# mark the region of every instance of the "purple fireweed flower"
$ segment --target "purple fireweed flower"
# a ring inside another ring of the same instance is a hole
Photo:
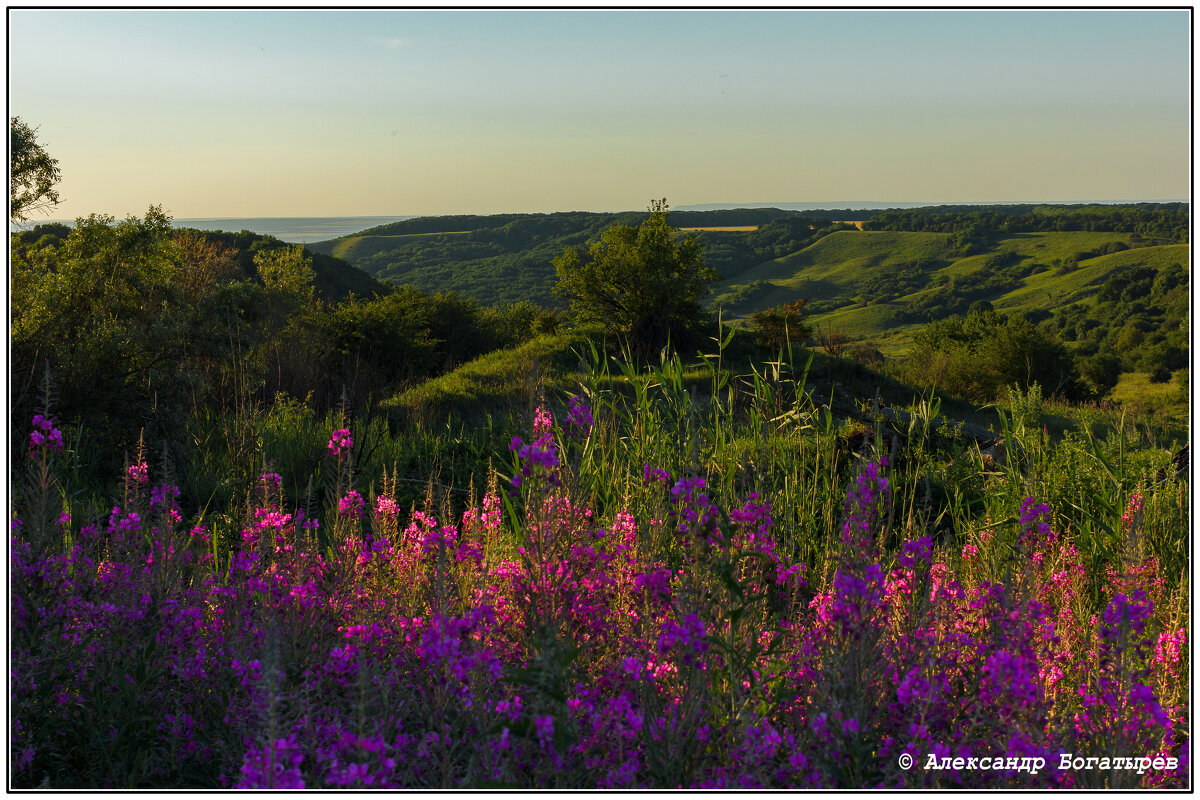
[[[666,469],[652,468],[650,464],[645,463],[643,473],[643,479],[645,483],[656,483],[667,484],[671,482],[671,475]]]
[[[765,535],[773,525],[771,514],[772,507],[770,502],[758,502],[758,493],[751,493],[746,503],[741,508],[730,510],[729,515],[731,520],[748,530],[752,530],[756,536]]]
[[[179,487],[172,485],[157,485],[151,489],[150,502],[150,510],[159,512],[172,522],[180,522],[182,518],[178,508],[178,499],[180,495]]]
[[[679,521],[676,527],[679,533],[687,534],[689,530],[702,534],[709,533],[708,529],[715,520],[715,511],[708,496],[704,491],[706,482],[704,477],[680,478],[670,490],[673,506],[673,514]]]
[[[854,572],[842,569],[835,574],[832,597],[821,613],[821,617],[838,626],[843,633],[854,633],[875,619],[884,595],[884,583],[882,569],[878,563],[867,564],[861,577]]]
[[[685,661],[690,663],[693,655],[700,655],[707,651],[709,645],[704,639],[706,629],[704,623],[696,614],[688,613],[680,624],[670,619],[666,620],[662,626],[658,640],[658,650],[664,653],[676,647],[683,651]]]
[[[376,518],[381,521],[387,521],[392,522],[396,521],[400,513],[400,509],[395,500],[389,497],[381,495],[376,498]]]
[[[1134,591],[1131,598],[1122,593],[1117,594],[1103,612],[1103,624],[1100,629],[1100,638],[1106,642],[1117,642],[1131,634],[1139,638],[1143,635],[1146,624],[1153,612],[1153,603],[1141,589]]]
[[[909,540],[904,543],[902,552],[897,559],[900,566],[909,569],[914,568],[918,562],[928,564],[932,558],[933,541],[931,536],[924,536],[913,540]]]
[[[663,597],[669,596],[671,591],[670,586],[672,578],[672,572],[665,568],[660,567],[650,569],[646,572],[635,575],[633,584],[635,589],[644,590],[656,595]]]
[[[1036,661],[1031,656],[999,649],[990,655],[983,666],[980,698],[985,707],[992,707],[996,712],[1006,708],[1010,711],[1020,708],[1035,708],[1042,702],[1043,690],[1039,681]]]
[[[533,444],[523,444],[521,437],[514,437],[509,449],[515,452],[521,463],[519,473],[512,478],[511,485],[516,488],[522,485],[524,479],[537,474],[546,476],[551,484],[557,484],[557,477],[553,471],[559,464],[557,447],[549,433],[541,435]]]
[[[890,489],[888,478],[880,474],[880,469],[888,464],[886,457],[881,457],[878,462],[867,462],[850,487],[844,509],[846,519],[843,525],[843,542],[859,550],[862,556],[869,559],[874,552],[874,539],[871,529],[882,508],[886,505]]]
[[[180,491],[178,487],[173,485],[158,485],[151,488],[150,501],[150,506],[152,510],[162,510],[174,507],[180,495]]]
[[[353,519],[360,519],[363,515],[365,508],[365,504],[361,496],[357,490],[350,490],[346,495],[339,500],[338,511],[339,515],[347,516]]]
[[[305,789],[305,783],[300,773],[299,766],[304,757],[296,748],[294,732],[285,739],[279,739],[261,747],[251,747],[245,754],[242,769],[242,775],[236,788],[247,789]]]
[[[593,425],[593,418],[589,407],[583,397],[576,396],[571,399],[568,416],[566,421],[568,426],[580,429],[582,433],[586,435],[591,429]]]
[[[915,701],[921,700],[931,695],[932,688],[923,675],[920,667],[912,667],[897,687],[897,698],[902,704],[907,706]]]
[[[52,420],[40,414],[33,416],[32,424],[34,429],[30,434],[30,442],[29,447],[31,451],[47,445],[49,449],[56,451],[62,450],[63,444],[62,434],[55,426]]]
[[[1018,539],[1021,543],[1037,546],[1047,543],[1053,543],[1056,538],[1049,523],[1052,517],[1052,513],[1049,505],[1037,503],[1033,497],[1027,497],[1022,501],[1020,518],[1021,530]]]
[[[534,718],[537,739],[542,747],[548,749],[554,734],[554,720],[552,716],[539,716],[535,715]]]
[[[148,466],[144,461],[127,467],[126,472],[126,480],[133,485],[148,483]]]
[[[1140,491],[1136,491],[1131,495],[1122,515],[1122,530],[1126,531],[1134,527],[1142,508],[1143,502],[1143,496]]]
[[[533,427],[534,434],[540,436],[549,434],[553,426],[553,418],[549,411],[540,406],[535,409],[535,417]]]
[[[331,435],[327,448],[330,454],[340,459],[344,452],[349,450],[353,447],[353,443],[349,429],[342,428],[334,430]]]
[[[1151,687],[1138,683],[1131,688],[1128,695],[1127,706],[1139,713],[1142,728],[1156,728],[1169,734],[1172,729],[1172,723],[1170,717],[1162,707]]]

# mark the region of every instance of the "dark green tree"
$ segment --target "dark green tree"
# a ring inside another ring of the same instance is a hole
[[[62,178],[57,159],[52,159],[36,138],[37,130],[15,116],[10,118],[10,139],[11,161],[10,186],[10,221],[27,221],[30,213],[36,210],[43,210],[56,205],[60,202],[59,195],[54,186]]]
[[[807,299],[800,299],[793,302],[779,305],[752,314],[751,319],[757,342],[773,351],[780,351],[792,344],[797,346],[808,340],[812,334],[811,327],[802,320],[803,307],[807,304]]]
[[[981,402],[990,402],[998,398],[1006,387],[1016,384],[1025,392],[1036,382],[1050,395],[1079,400],[1086,393],[1072,354],[1057,338],[1017,315],[1005,316],[992,311],[973,313],[964,318],[952,317],[932,323],[917,333],[903,370],[910,381],[926,385],[932,384],[952,394]]]
[[[1082,358],[1079,362],[1080,376],[1097,396],[1102,397],[1107,395],[1118,383],[1122,370],[1122,360],[1118,355],[1110,351],[1104,351]]]
[[[692,330],[704,319],[701,299],[711,292],[711,283],[718,279],[717,273],[703,262],[701,244],[691,233],[680,238],[678,230],[668,224],[668,203],[664,200],[651,202],[649,217],[637,227],[615,225],[607,229],[585,254],[568,247],[560,257],[553,260],[558,278],[555,292],[566,298],[580,320],[601,322],[606,330],[624,337],[635,354],[645,356],[664,346],[670,337]]]

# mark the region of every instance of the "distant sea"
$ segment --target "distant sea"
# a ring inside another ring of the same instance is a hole
[[[273,217],[251,218],[175,219],[173,226],[209,230],[240,231],[247,230],[260,234],[273,236],[285,242],[304,243],[327,240],[359,232],[374,227],[412,218],[404,216],[324,217]]]
[[[246,230],[263,235],[270,235],[290,243],[307,243],[332,239],[389,223],[411,218],[415,215],[401,216],[320,217],[200,218],[180,218],[172,220],[173,227],[238,232]],[[10,232],[57,221],[74,227],[74,219],[35,219],[19,226],[10,225]]]

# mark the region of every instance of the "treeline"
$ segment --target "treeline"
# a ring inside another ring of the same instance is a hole
[[[243,412],[247,403],[266,404],[281,393],[306,402],[319,412],[345,404],[350,411],[500,347],[509,347],[557,325],[557,316],[527,302],[486,307],[455,292],[421,293],[411,288],[382,285],[343,262],[262,236],[171,229],[169,218],[153,207],[144,217],[120,221],[94,215],[72,228],[60,225],[42,226],[11,236],[11,415],[26,420],[49,404],[57,419],[87,428],[89,436],[111,446],[99,449],[119,454],[143,431],[149,441],[186,449],[194,420]]]
[[[359,236],[395,236],[469,231],[478,232],[509,228],[537,234],[537,238],[565,235],[571,232],[593,229],[599,231],[615,224],[637,226],[649,216],[647,211],[629,211],[625,212],[578,212],[522,213],[486,215],[457,215],[418,217],[371,228],[354,235]],[[723,227],[761,225],[776,219],[801,213],[771,208],[765,209],[756,208],[704,211],[672,211],[672,223],[678,227]]]
[[[973,248],[982,248],[990,237],[1006,234],[1063,231],[1124,232],[1160,242],[1187,242],[1189,233],[1189,208],[1187,203],[1143,203],[1126,205],[1074,205],[942,206],[905,210],[890,210],[873,216],[864,222],[863,230],[921,231],[953,234],[957,245],[964,254],[970,254]]]

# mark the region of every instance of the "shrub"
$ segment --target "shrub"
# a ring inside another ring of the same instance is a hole
[[[756,335],[756,342],[774,352],[785,350],[793,344],[800,345],[807,341],[812,334],[811,327],[802,320],[803,307],[808,303],[804,298],[795,301],[778,305],[751,315],[751,326]]]

